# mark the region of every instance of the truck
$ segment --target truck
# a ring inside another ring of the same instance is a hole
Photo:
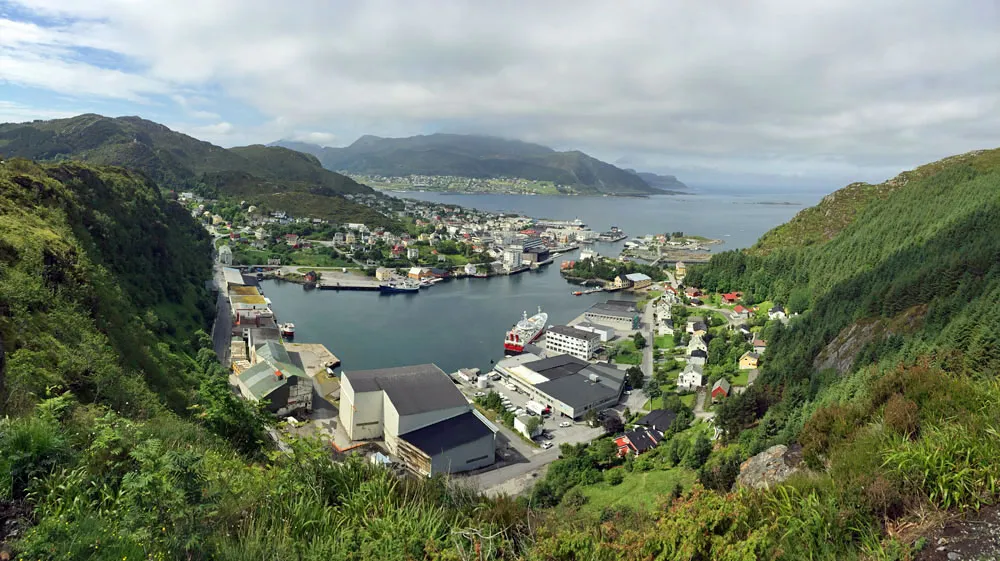
[[[535,414],[540,416],[544,415],[548,413],[550,409],[542,404],[533,400],[529,400],[525,406],[527,410]]]

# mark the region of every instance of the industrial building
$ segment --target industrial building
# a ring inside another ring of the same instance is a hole
[[[540,360],[527,360],[522,356],[502,360],[496,364],[495,369],[503,378],[528,395],[529,399],[536,401],[567,417],[578,419],[591,410],[599,410],[615,405],[622,394],[626,373],[609,364],[593,364],[568,354],[564,354]]]
[[[271,341],[252,351],[252,366],[239,373],[235,373],[230,376],[230,382],[238,388],[242,396],[248,400],[268,403],[267,409],[278,415],[284,415],[301,410],[310,410],[312,406],[313,383],[300,366],[295,363],[285,348],[279,343]]]
[[[421,475],[430,476],[440,473],[453,473],[477,469],[494,463],[496,427],[473,409],[448,375],[434,364],[421,365],[363,371],[344,372],[341,379],[340,423],[351,440],[383,439],[390,453],[400,458],[409,469]]]
[[[615,338],[616,333],[614,328],[595,324],[588,322],[580,322],[573,326],[577,329],[594,333],[598,335],[602,343],[607,342]]]
[[[546,350],[556,354],[569,354],[583,360],[589,360],[596,352],[600,346],[601,338],[599,334],[589,331],[580,330],[573,327],[559,325],[547,328],[545,334],[545,346]]]
[[[633,330],[639,327],[639,314],[635,302],[618,300],[609,300],[602,303],[596,303],[585,312],[585,318],[588,322],[613,327],[619,330]]]

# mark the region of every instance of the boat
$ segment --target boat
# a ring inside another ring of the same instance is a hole
[[[290,338],[294,337],[295,327],[293,323],[289,322],[290,323],[284,323],[279,325],[280,334],[285,337]]]
[[[575,291],[571,293],[575,296],[579,296],[585,293],[581,291]]]
[[[401,282],[392,281],[380,284],[379,287],[380,292],[384,294],[403,293],[417,293],[420,289],[420,284],[412,281],[405,281]]]
[[[537,314],[529,318],[524,311],[522,315],[522,319],[507,332],[504,343],[505,354],[521,354],[524,350],[524,346],[531,343],[539,337],[544,330],[548,317],[547,313],[542,312],[540,306]]]

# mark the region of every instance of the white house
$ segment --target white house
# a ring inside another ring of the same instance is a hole
[[[768,315],[769,319],[774,320],[782,320],[787,318],[787,314],[783,308],[779,306],[775,306],[768,311]]]
[[[231,266],[233,261],[233,256],[231,248],[227,245],[224,245],[219,248],[218,253],[218,260],[220,264],[227,266]]]
[[[697,365],[689,364],[678,374],[677,386],[679,390],[695,390],[703,385],[703,368]]]

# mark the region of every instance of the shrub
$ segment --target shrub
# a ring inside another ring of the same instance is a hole
[[[884,420],[886,427],[907,438],[913,438],[917,434],[919,427],[918,407],[916,403],[900,394],[896,393],[891,396],[885,405],[884,414]]]
[[[621,484],[625,478],[623,470],[615,469],[608,471],[604,474],[604,480],[610,485],[615,486]]]
[[[588,499],[579,488],[574,488],[563,497],[562,504],[569,507],[576,508],[582,507],[587,503]]]

